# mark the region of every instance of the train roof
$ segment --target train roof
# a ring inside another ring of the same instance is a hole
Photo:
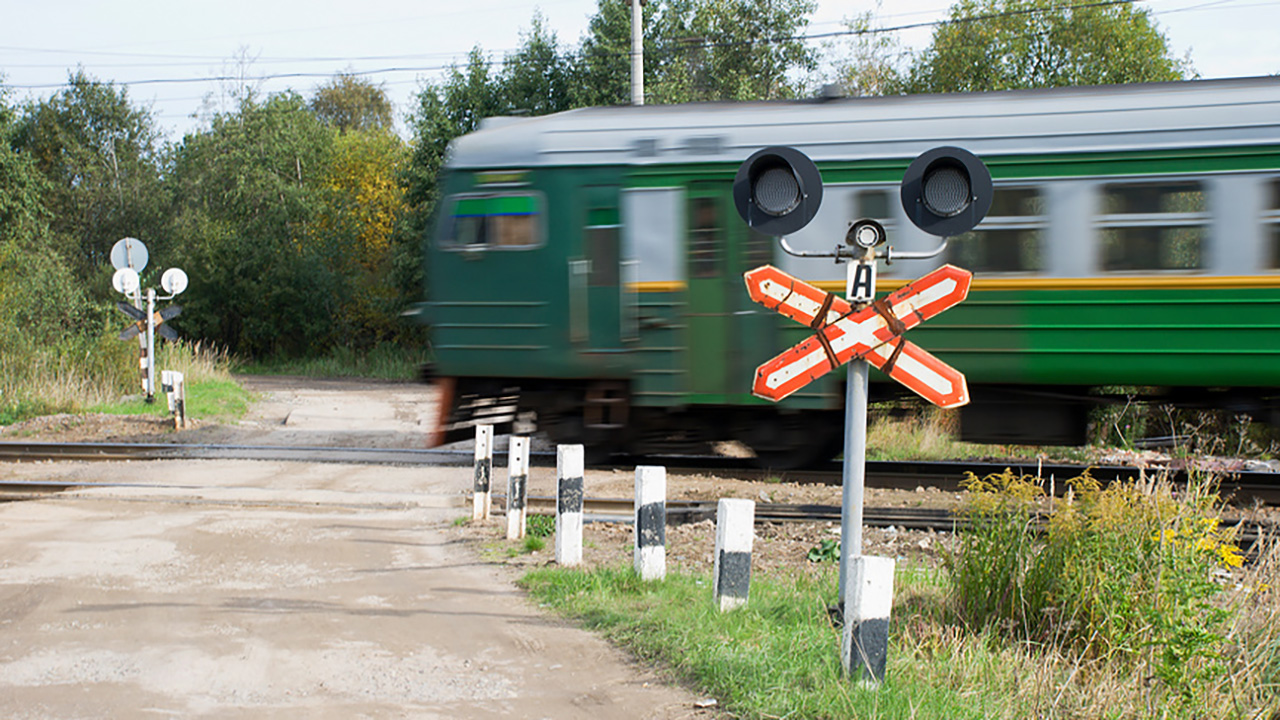
[[[1280,76],[1235,79],[973,93],[730,103],[711,103],[583,108],[540,117],[488,119],[476,131],[453,141],[447,165],[452,168],[507,168],[586,165],[636,165],[711,162],[740,162],[756,150],[771,145],[795,146],[817,161],[910,158],[935,145],[959,145],[983,156],[1280,144]]]

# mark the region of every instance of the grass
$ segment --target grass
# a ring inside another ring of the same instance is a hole
[[[521,581],[535,599],[714,695],[726,710],[742,718],[1127,718],[1275,720],[1280,717],[1280,537],[1262,541],[1248,566],[1216,520],[1220,508],[1211,482],[1178,489],[1161,480],[1100,488],[1084,477],[1073,482],[1074,495],[1057,503],[1045,527],[1034,521],[1042,507],[1040,489],[1031,479],[1007,474],[972,480],[965,502],[969,525],[941,567],[898,564],[886,684],[873,692],[842,676],[839,659],[840,634],[825,609],[836,600],[836,563],[753,573],[750,604],[742,610],[721,614],[714,607],[709,573],[670,573],[663,582],[642,582],[628,566],[582,570],[547,567],[529,572]]]
[[[343,347],[336,348],[328,355],[316,358],[286,359],[272,359],[240,365],[236,370],[248,374],[275,375],[299,375],[311,377],[353,377],[395,380],[411,380],[415,378],[423,361],[423,350],[382,343],[366,353]]]
[[[522,584],[538,599],[650,660],[660,661],[716,697],[727,710],[743,718],[967,718],[1012,717],[1004,694],[1009,678],[951,676],[941,683],[913,654],[898,650],[907,640],[899,628],[887,673],[889,680],[879,691],[868,690],[843,678],[839,658],[840,631],[830,623],[826,608],[835,598],[835,569],[821,576],[769,574],[752,578],[750,605],[731,613],[719,613],[713,605],[710,576],[673,574],[658,584],[641,582],[628,567],[585,572],[548,568],[526,574]],[[965,662],[971,670],[980,661],[994,673],[1006,665],[977,642],[967,649],[982,656]],[[933,603],[926,583],[923,596],[913,588],[907,590],[909,601],[926,608]],[[955,658],[933,657],[943,667]]]
[[[1249,613],[1268,616],[1246,620],[1242,612],[1234,637],[1256,650],[1245,659],[1265,681],[1209,708],[1166,707],[1150,690],[1152,678],[1144,669],[1051,650],[1034,642],[1010,642],[996,630],[968,627],[956,621],[948,600],[950,582],[942,570],[899,564],[886,683],[873,692],[842,676],[839,660],[840,631],[830,623],[825,607],[835,600],[836,567],[818,575],[777,571],[753,575],[750,602],[744,609],[720,614],[713,605],[710,574],[671,574],[662,582],[641,582],[628,566],[585,571],[547,566],[526,574],[521,583],[536,600],[648,660],[664,665],[715,698],[734,716],[752,719],[901,718],[1139,718],[1274,717],[1280,710],[1280,666],[1275,597],[1246,598]],[[1229,686],[1234,678],[1216,678]]]
[[[1025,446],[987,445],[958,441],[959,410],[944,410],[922,404],[916,404],[903,408],[875,407],[868,417],[867,459],[883,461],[923,460],[948,460],[995,457],[1052,457],[1068,460],[1087,461],[1087,453],[1081,448],[1041,448]]]
[[[137,378],[137,347],[104,337],[95,339],[74,339],[57,346],[13,345],[0,352],[0,423],[9,424],[34,416],[76,411],[85,406],[109,401],[120,396],[131,378]]]
[[[251,394],[234,381],[229,370],[232,363],[225,353],[201,344],[165,343],[157,352],[157,368],[182,372],[186,386],[186,410],[188,417],[215,420],[234,420],[243,416],[250,404]],[[87,411],[111,414],[135,414],[168,415],[168,405],[159,384],[160,379],[157,371],[155,402],[150,404],[139,394],[87,407]]]
[[[196,343],[165,343],[157,347],[157,384],[156,403],[145,403],[137,369],[137,345],[106,338],[97,341],[79,343],[65,347],[5,353],[0,358],[0,424],[10,424],[33,417],[50,414],[88,412],[111,414],[168,415],[167,403],[159,387],[159,369],[184,372],[187,391],[187,415],[192,418],[231,420],[241,417],[247,410],[252,396],[233,380],[229,370],[231,362],[224,352]]]
[[[186,391],[186,411],[188,417],[219,421],[236,420],[247,412],[252,395],[234,381],[229,380],[203,380],[188,384]],[[84,408],[87,412],[117,415],[152,415],[163,416],[169,414],[168,405],[163,393],[158,388],[154,403],[146,403],[143,395],[130,396],[112,402],[95,405]]]

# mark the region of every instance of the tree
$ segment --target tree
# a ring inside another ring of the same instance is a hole
[[[812,0],[654,0],[643,6],[644,55],[646,103],[788,98],[800,95],[804,76],[816,66],[816,55],[800,37],[815,6]],[[580,105],[626,104],[630,97],[631,15],[628,4],[609,0],[601,0],[573,61],[574,103]]]
[[[630,101],[631,51],[631,9],[629,3],[616,0],[598,0],[597,11],[589,21],[587,30],[571,63],[572,86],[570,99],[575,106],[600,106],[626,104]],[[658,13],[660,2],[647,2],[642,5],[643,42],[646,61],[645,78],[647,84],[653,76],[651,69],[656,50],[654,20]]]
[[[816,67],[816,54],[800,38],[816,5],[812,0],[669,0],[658,17],[656,29],[658,53],[653,94],[655,102],[786,99],[800,96],[805,75]]]
[[[540,14],[534,13],[529,31],[521,33],[522,45],[515,53],[504,58],[502,71],[497,79],[505,105],[509,112],[543,115],[570,109],[570,65],[559,47],[556,35],[546,27],[545,21]]]
[[[0,86],[0,344],[11,361],[20,361],[20,349],[50,348],[65,339],[101,329],[102,310],[91,302],[82,283],[72,275],[65,257],[50,242],[50,213],[42,201],[50,192],[50,186],[27,153],[16,150],[12,145],[18,129],[18,115],[10,105],[4,88]]]
[[[33,248],[37,245],[36,239],[44,236],[48,229],[48,212],[41,202],[42,196],[48,191],[48,187],[32,162],[29,154],[17,151],[12,145],[16,129],[17,115],[8,103],[8,92],[0,85],[0,245],[20,244]]]
[[[833,75],[828,81],[837,87],[843,95],[848,97],[888,95],[898,92],[902,84],[902,72],[900,68],[907,54],[894,34],[875,27],[873,10],[844,20],[847,39],[828,43],[826,49],[833,57],[831,61]]]
[[[411,159],[404,178],[406,196],[416,229],[425,231],[427,218],[434,208],[438,175],[443,164],[448,143],[458,136],[476,130],[483,119],[503,114],[508,108],[499,82],[481,48],[474,47],[464,68],[452,67],[443,82],[425,85],[418,95],[418,106],[410,117],[415,140]]]
[[[315,221],[310,227],[312,242],[319,246],[345,291],[335,304],[334,327],[343,344],[356,347],[369,347],[397,336],[399,331],[398,316],[406,303],[393,268],[396,236],[405,209],[404,190],[399,181],[409,152],[398,136],[384,129],[344,133],[336,139],[333,155],[322,181],[326,197]]]
[[[1092,5],[1070,0],[962,0],[952,7],[950,21],[935,30],[931,46],[914,62],[906,88],[908,92],[954,92],[1064,86],[1132,83],[1182,80],[1193,74],[1189,61],[1173,58],[1166,36],[1155,26],[1148,9],[1129,4]]]
[[[269,97],[265,102],[244,101],[237,112],[215,116],[208,131],[187,136],[176,151],[171,176],[175,198],[172,233],[192,284],[184,296],[183,328],[194,336],[216,342],[235,353],[252,357],[322,353],[334,340],[333,315],[344,290],[324,247],[313,242],[312,228],[328,196],[325,187],[337,131],[323,125],[297,94],[287,93]]]
[[[336,76],[327,83],[318,87],[309,106],[322,121],[344,133],[353,130],[391,130],[394,125],[392,105],[383,87],[344,73]]]
[[[126,89],[99,82],[78,71],[70,76],[67,88],[46,101],[28,103],[13,133],[12,146],[29,157],[48,185],[42,204],[47,208],[53,240],[82,280],[97,279],[96,269],[107,262],[110,247],[122,237],[131,236],[149,240],[156,239],[163,224],[164,197],[161,183],[159,137],[150,112],[131,105]]]

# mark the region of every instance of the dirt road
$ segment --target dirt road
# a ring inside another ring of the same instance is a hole
[[[513,584],[508,570],[484,563],[449,533],[471,483],[471,468],[399,468],[240,461],[169,461],[138,463],[0,465],[0,475],[17,479],[55,478],[130,484],[80,491],[55,498],[0,505],[0,717],[17,719],[182,717],[235,718],[712,718],[693,706],[699,697],[672,686],[601,641],[539,612]],[[258,442],[408,446],[420,442],[422,417],[432,409],[423,388],[398,384],[267,388],[262,402],[242,427],[221,432]]]

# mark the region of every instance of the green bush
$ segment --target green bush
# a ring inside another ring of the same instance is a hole
[[[1218,524],[1219,500],[1208,483],[1182,491],[1165,480],[1149,483],[1117,483],[1105,488],[1087,475],[1071,481],[1072,494],[1051,505],[1036,478],[1006,472],[982,478],[969,474],[963,515],[966,525],[946,565],[953,582],[953,601],[960,618],[971,627],[993,630],[1003,636],[1065,652],[1081,659],[1104,659],[1131,665],[1144,663],[1170,700],[1193,707],[1224,673],[1220,658],[1232,614],[1217,599],[1222,587],[1213,580],[1216,571],[1240,567],[1243,557]]]

